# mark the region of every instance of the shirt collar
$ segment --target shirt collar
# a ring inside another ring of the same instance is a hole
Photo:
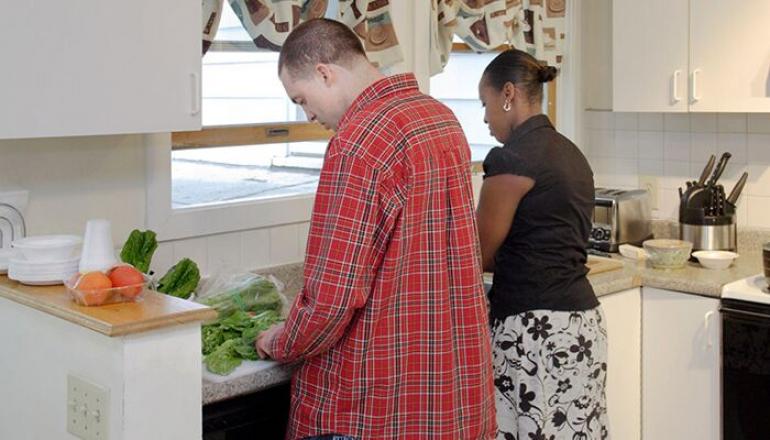
[[[340,119],[339,127],[343,127],[351,117],[369,103],[394,93],[413,90],[418,92],[419,88],[415,76],[411,73],[405,73],[386,77],[375,82],[363,90],[360,95],[356,98]]]
[[[530,132],[538,128],[547,127],[554,128],[547,116],[543,114],[539,114],[531,117],[514,129],[506,144],[513,144]]]

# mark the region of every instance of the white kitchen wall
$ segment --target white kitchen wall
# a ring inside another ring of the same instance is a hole
[[[749,180],[738,204],[738,224],[746,226],[770,228],[770,114],[683,113],[679,114],[641,113],[624,113],[588,110],[584,114],[583,149],[593,167],[597,186],[628,188],[640,188],[639,176],[654,176],[658,184],[658,205],[653,215],[660,219],[677,219],[678,201],[677,187],[684,187],[687,180],[697,180],[711,153],[719,156],[727,150],[733,155],[720,182],[729,191],[744,171],[749,171]]]
[[[29,191],[29,202],[25,214],[29,234],[69,233],[83,234],[86,219],[103,217],[111,220],[114,238],[126,237],[132,228],[144,226],[145,217],[145,152],[142,135],[127,135],[10,140],[0,140],[0,191],[7,187],[19,187]]]
[[[88,218],[106,218],[111,220],[115,245],[120,246],[133,228],[146,228],[145,136],[139,135],[0,140],[0,188],[19,187],[29,191],[29,203],[25,212],[29,235],[61,233],[82,234]],[[188,257],[197,262],[205,275],[224,267],[253,269],[303,261],[308,222],[300,223],[161,243],[153,262],[153,269],[162,273],[181,258]]]

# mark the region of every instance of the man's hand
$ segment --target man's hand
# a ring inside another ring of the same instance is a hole
[[[272,348],[272,344],[275,338],[283,332],[284,328],[284,323],[282,322],[274,325],[260,334],[256,340],[256,350],[261,359],[273,358]]]

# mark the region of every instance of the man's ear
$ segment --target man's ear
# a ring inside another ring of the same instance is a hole
[[[327,64],[320,64],[320,63],[315,66],[315,72],[324,83],[328,86],[334,81],[334,73],[332,68]]]

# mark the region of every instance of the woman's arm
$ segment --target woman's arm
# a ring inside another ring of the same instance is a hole
[[[482,263],[484,271],[494,271],[494,257],[508,234],[513,222],[518,205],[525,195],[534,187],[535,181],[528,177],[505,174],[500,174],[485,178],[481,189],[477,213],[477,219],[482,257]]]

